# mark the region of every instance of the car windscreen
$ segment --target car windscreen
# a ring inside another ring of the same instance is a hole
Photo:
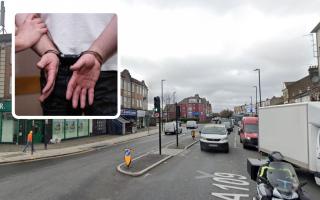
[[[247,133],[258,133],[258,125],[256,124],[246,124],[244,127],[244,132]]]
[[[201,134],[210,134],[225,135],[226,133],[226,132],[225,128],[221,127],[204,127],[201,132]]]

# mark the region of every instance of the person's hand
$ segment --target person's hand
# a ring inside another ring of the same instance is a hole
[[[72,96],[72,105],[75,110],[78,106],[79,98],[80,100],[80,105],[82,109],[85,108],[86,104],[87,94],[88,96],[88,101],[89,105],[93,105],[94,95],[94,91],[95,85],[100,75],[100,70],[101,66],[99,62],[95,56],[91,54],[83,54],[78,60],[70,69],[74,71],[72,76],[68,84],[66,95],[66,100],[71,100]]]
[[[22,50],[33,46],[40,38],[43,34],[47,33],[48,29],[46,27],[45,23],[43,23],[41,19],[35,14],[32,14],[28,15],[23,24],[16,29],[16,43],[18,43],[19,44],[15,46],[22,48],[17,50]]]
[[[40,60],[37,64],[37,67],[41,69],[45,70],[45,74],[47,81],[47,82],[44,88],[42,89],[41,94],[39,98],[40,102],[42,102],[50,95],[54,88],[56,76],[58,71],[59,60],[58,56],[54,53],[47,53],[43,55]]]

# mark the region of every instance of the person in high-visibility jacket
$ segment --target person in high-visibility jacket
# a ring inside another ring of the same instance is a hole
[[[32,145],[33,135],[33,131],[32,130],[28,133],[27,138],[27,143],[23,150],[23,152],[26,152],[27,148]]]

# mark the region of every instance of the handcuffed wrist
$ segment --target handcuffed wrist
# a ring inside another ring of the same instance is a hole
[[[56,50],[51,49],[46,51],[42,54],[42,56],[48,53],[53,53],[57,55],[59,57],[61,53],[60,52]]]
[[[90,54],[94,55],[97,60],[100,64],[101,66],[103,63],[103,58],[102,57],[98,52],[90,50],[86,50],[88,51],[84,51],[79,55],[81,56],[85,54]]]

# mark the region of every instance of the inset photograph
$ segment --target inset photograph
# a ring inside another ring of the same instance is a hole
[[[13,93],[13,114],[18,118],[22,118],[31,116],[47,118],[53,118],[69,116],[82,117],[86,116],[97,117],[115,118],[119,114],[118,97],[118,63],[117,48],[118,44],[117,29],[117,15],[114,13],[19,13],[15,15],[15,66],[13,70],[13,78],[14,82]]]

